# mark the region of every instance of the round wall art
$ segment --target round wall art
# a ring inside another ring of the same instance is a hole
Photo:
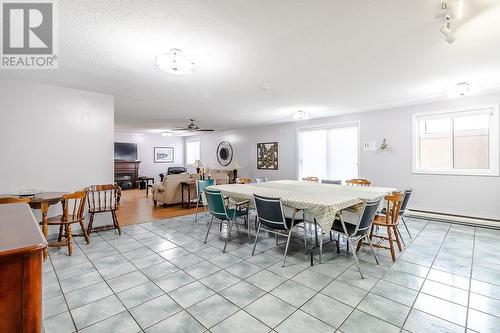
[[[217,159],[220,165],[224,166],[228,166],[231,163],[233,155],[233,151],[232,147],[230,143],[226,141],[224,141],[218,144],[216,155],[217,153]]]

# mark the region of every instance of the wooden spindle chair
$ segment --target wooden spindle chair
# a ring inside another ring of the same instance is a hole
[[[47,225],[59,225],[59,232],[57,246],[68,246],[68,254],[72,256],[72,239],[76,236],[83,236],[89,245],[89,240],[87,232],[84,225],[84,215],[86,199],[86,191],[78,191],[73,193],[63,195],[62,203],[63,213],[60,215],[48,218]],[[76,223],[79,223],[83,234],[72,234],[72,224]]]
[[[303,176],[302,181],[306,182],[319,183],[319,178],[317,177],[311,176],[307,176],[309,177],[304,177]]]
[[[105,185],[93,185],[87,189],[87,197],[89,217],[89,224],[87,230],[89,236],[93,229],[94,214],[103,213],[110,213],[112,218],[113,224],[111,225],[100,226],[95,230],[102,230],[117,229],[120,236],[121,234],[121,230],[116,213],[119,207],[121,192],[121,188],[115,184],[107,184]]]
[[[349,179],[351,180],[346,180],[346,184],[352,186],[370,186],[371,184],[371,182],[369,180],[365,179]]]
[[[384,197],[386,201],[387,205],[385,210],[385,214],[377,214],[372,225],[370,236],[371,241],[374,237],[378,238],[382,241],[376,243],[372,243],[374,247],[384,248],[390,250],[393,263],[396,259],[394,243],[396,243],[400,253],[402,250],[401,242],[398,231],[400,210],[403,198],[403,193],[399,192],[395,192]],[[386,229],[388,235],[382,235],[374,234],[374,228],[378,227],[380,231]],[[388,240],[389,246],[386,246],[381,243]],[[360,246],[358,243],[358,250]]]
[[[30,201],[30,199],[25,197],[20,198],[18,197],[3,197],[1,198],[0,199],[0,204],[6,204],[25,203],[29,203]]]

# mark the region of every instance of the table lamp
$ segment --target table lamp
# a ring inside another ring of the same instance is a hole
[[[200,168],[204,166],[203,165],[201,161],[199,160],[195,160],[195,163],[194,161],[193,165],[196,169],[197,174],[201,173],[200,172]]]
[[[235,182],[237,178],[237,169],[240,169],[241,167],[237,160],[233,160],[229,165],[229,167],[233,169],[234,179]]]

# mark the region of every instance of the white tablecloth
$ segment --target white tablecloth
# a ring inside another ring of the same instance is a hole
[[[231,184],[211,186],[210,188],[221,190],[222,194],[229,197],[235,201],[249,200],[252,206],[254,194],[270,197],[281,198],[283,204],[289,207],[305,210],[308,215],[312,215],[321,226],[323,230],[329,230],[338,211],[358,204],[365,200],[372,200],[394,191],[394,188],[369,187],[358,187],[328,184],[308,183],[291,180],[281,180],[255,184]]]

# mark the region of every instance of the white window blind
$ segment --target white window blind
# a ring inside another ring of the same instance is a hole
[[[190,141],[186,142],[186,165],[190,165],[194,164],[195,161],[200,159],[200,141]]]
[[[357,124],[351,125],[328,127],[299,129],[298,135],[299,155],[299,179],[309,176],[315,176],[321,179],[336,180],[344,180],[358,177],[359,141],[359,128]]]

